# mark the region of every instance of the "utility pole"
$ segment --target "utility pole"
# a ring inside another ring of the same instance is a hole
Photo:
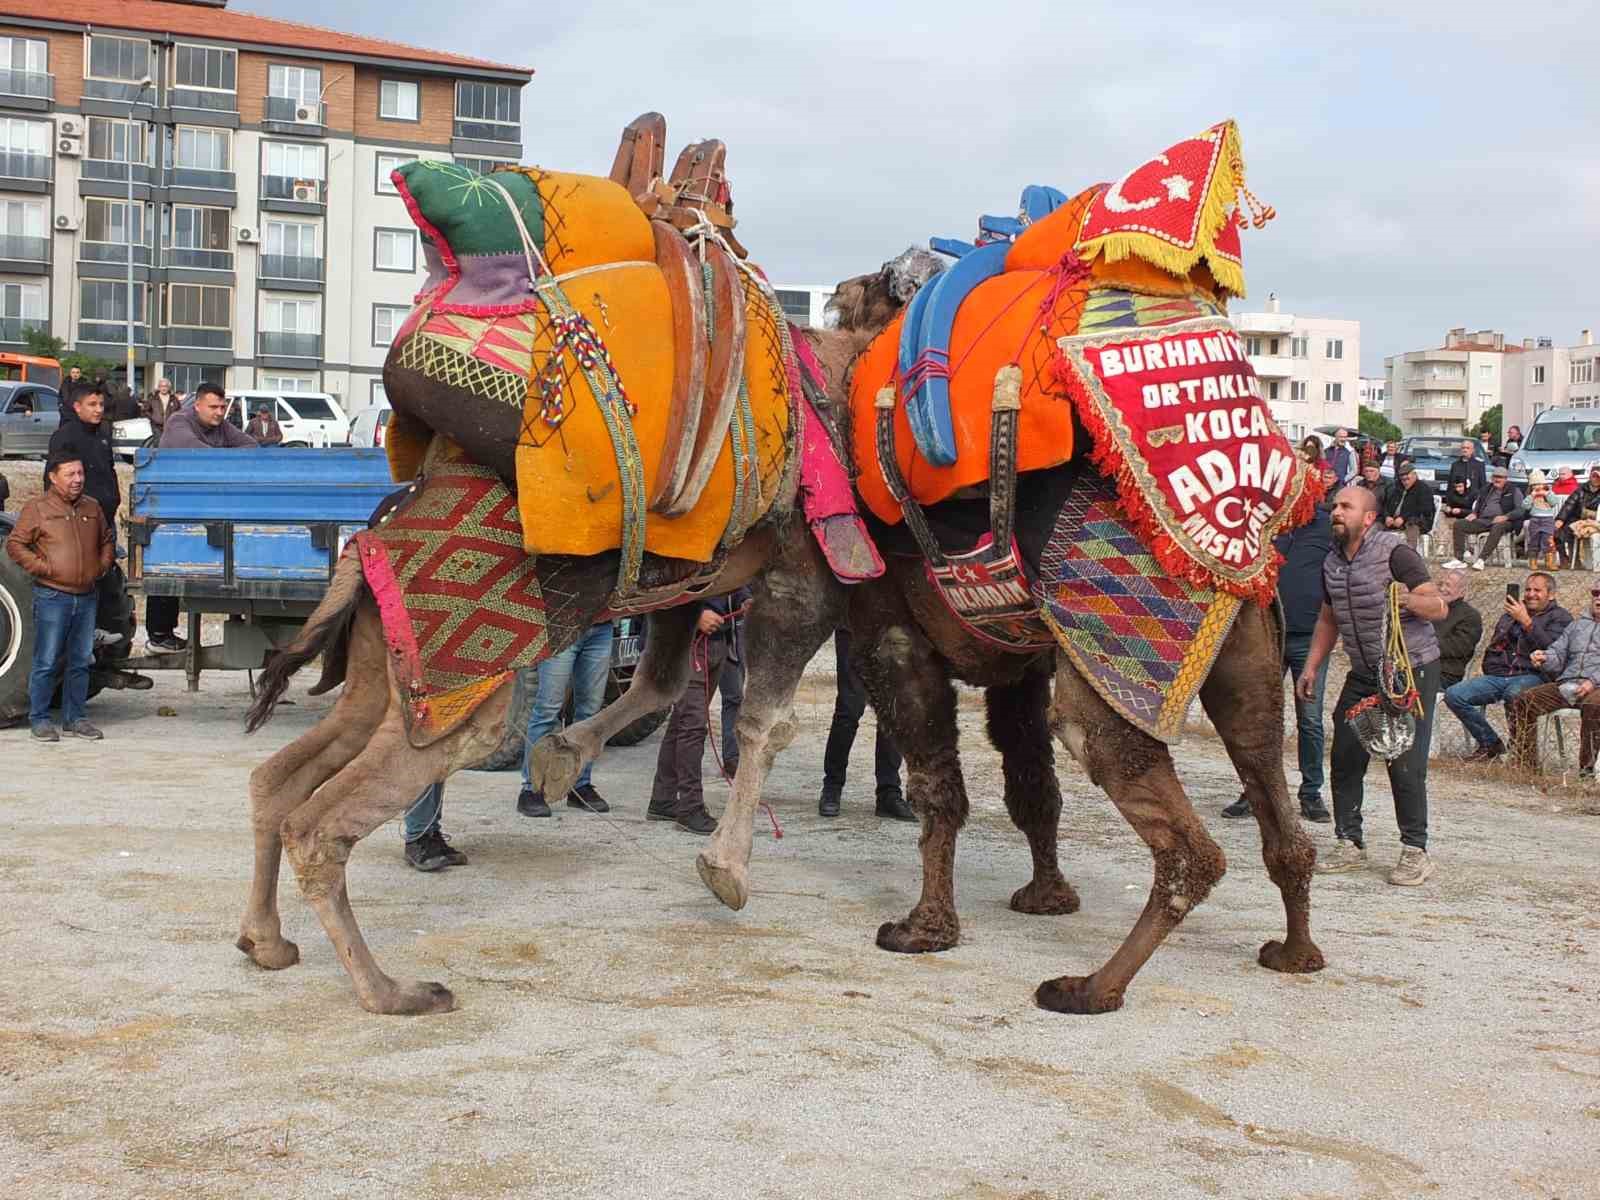
[[[126,300],[127,306],[125,384],[132,393],[134,386],[135,343],[134,238],[134,185],[135,107],[145,90],[153,86],[153,78],[147,75],[139,81],[136,92],[130,101],[126,133],[127,199],[125,213],[125,229],[127,244],[127,257]],[[142,210],[138,227],[143,232]]]

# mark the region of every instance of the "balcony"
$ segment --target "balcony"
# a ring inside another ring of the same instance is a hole
[[[0,69],[0,94],[9,100],[20,99],[40,102],[26,107],[45,108],[53,98],[53,76],[47,73],[15,69]]]
[[[1294,321],[1293,315],[1268,312],[1249,312],[1239,314],[1233,318],[1234,327],[1242,334],[1265,334],[1285,335],[1293,333]]]
[[[43,183],[51,179],[51,156],[28,152],[0,151],[0,179],[8,181],[35,181]]]
[[[1432,388],[1455,391],[1463,391],[1466,387],[1466,377],[1464,373],[1456,373],[1433,371],[1413,373],[1402,380],[1408,387],[1425,389]]]
[[[1248,361],[1258,377],[1266,379],[1279,379],[1288,378],[1291,374],[1294,361],[1285,355],[1263,355],[1248,355]]]
[[[156,100],[156,88],[147,86],[142,88],[138,81],[125,81],[88,78],[83,81],[83,96],[87,98],[112,101],[124,104],[136,103],[149,104]]]
[[[173,187],[184,187],[229,192],[236,190],[236,174],[231,171],[206,169],[182,166],[175,166],[169,169],[167,183]]]
[[[325,131],[327,116],[327,108],[325,104],[288,97],[267,96],[264,101],[262,124],[273,132],[321,136]]]
[[[179,87],[174,87],[168,91],[167,102],[170,107],[209,113],[237,115],[238,110],[237,93]]]
[[[84,159],[81,165],[81,179],[127,184],[129,165],[126,161],[90,159]],[[134,184],[149,185],[156,183],[156,169],[148,163],[134,163],[133,168],[133,180]]]
[[[322,335],[316,334],[263,331],[259,333],[258,353],[263,356],[320,360],[322,355]]]
[[[322,284],[324,260],[319,257],[296,255],[262,253],[259,257],[258,275],[264,284],[275,284],[286,282]]]
[[[0,235],[0,262],[13,263],[29,263],[43,266],[50,262],[51,239],[43,236],[7,235]]]
[[[165,251],[165,266],[169,267],[207,270],[230,271],[234,270],[234,254],[230,251],[201,249],[169,246]]]
[[[324,211],[326,200],[326,184],[321,180],[272,175],[262,175],[260,196],[263,207],[273,210],[315,213]]]
[[[128,243],[112,243],[81,241],[79,245],[79,262],[120,264],[125,266],[128,262],[129,248]],[[152,263],[152,249],[149,242],[133,246],[133,262],[135,266],[149,267]]]
[[[78,328],[77,342],[111,346],[126,346],[128,326],[125,321],[80,320]],[[135,346],[150,346],[150,330],[148,326],[136,324],[133,329]]]
[[[475,141],[496,143],[509,147],[515,147],[516,153],[520,154],[521,142],[521,125],[515,124],[467,119],[456,116],[453,126],[453,137],[457,139],[467,139]]]
[[[20,345],[25,343],[25,331],[32,329],[42,332],[48,332],[48,321],[44,318],[0,317],[0,343],[11,345]]]
[[[204,327],[169,326],[162,330],[161,339],[163,346],[174,348],[228,350],[233,346],[233,336],[231,330]]]

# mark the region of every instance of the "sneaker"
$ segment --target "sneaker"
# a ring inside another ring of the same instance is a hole
[[[60,734],[57,728],[52,722],[46,721],[32,724],[31,729],[31,736],[33,740],[44,742],[55,743],[60,741]]]
[[[81,738],[87,740],[102,740],[104,735],[100,730],[86,719],[81,718],[71,723],[64,725],[62,731],[67,736]]]
[[[1332,819],[1331,811],[1319,801],[1313,804],[1301,803],[1301,813],[1303,820],[1314,823],[1331,823]]]
[[[412,868],[422,872],[435,872],[452,865],[447,852],[448,847],[443,844],[442,838],[432,834],[425,834],[422,838],[405,843],[404,854],[405,860]]]
[[[1367,855],[1364,848],[1347,839],[1339,839],[1332,853],[1320,858],[1315,867],[1316,873],[1334,873],[1345,872],[1366,867]]]
[[[1482,571],[1486,569],[1486,565],[1485,560],[1481,557],[1475,557],[1471,564],[1471,569],[1477,571]]]
[[[841,810],[841,799],[839,795],[834,793],[825,792],[819,797],[818,810],[819,817],[837,817]]]
[[[716,830],[717,823],[702,806],[676,820],[677,827],[691,833],[702,836],[708,836]]]
[[[878,794],[874,811],[878,817],[907,822],[914,822],[920,820],[901,792],[897,791]]]
[[[93,632],[93,644],[96,649],[113,647],[121,644],[125,639],[125,635],[108,630],[97,628]]]
[[[591,784],[581,784],[568,793],[566,801],[568,807],[596,813],[606,813],[610,811],[610,806]]]
[[[171,634],[167,635],[150,635],[147,640],[148,647],[156,651],[164,653],[178,653],[187,649],[187,640]]]
[[[1221,810],[1220,815],[1225,818],[1234,819],[1249,816],[1251,811],[1246,796],[1242,794],[1238,799]]]
[[[1402,847],[1401,853],[1395,868],[1388,874],[1388,883],[1398,886],[1419,886],[1432,876],[1435,869],[1431,859],[1423,848],[1406,845]]]
[[[516,805],[517,813],[527,817],[552,817],[552,812],[545,800],[542,792],[537,792],[524,787],[519,794]]]
[[[1479,744],[1469,753],[1465,757],[1464,761],[1470,763],[1483,763],[1492,761],[1504,755],[1507,751],[1504,743],[1498,741],[1487,746]]]
[[[659,808],[652,802],[647,808],[646,817],[648,821],[677,822],[677,813],[671,809]]]
[[[1460,558],[1454,557],[1442,564],[1445,569],[1463,569],[1469,564]]]

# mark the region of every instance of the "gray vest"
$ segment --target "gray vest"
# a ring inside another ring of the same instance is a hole
[[[1394,581],[1388,564],[1393,549],[1406,543],[1400,534],[1374,527],[1367,530],[1353,560],[1346,559],[1343,545],[1336,543],[1322,564],[1324,581],[1339,631],[1354,671],[1376,678],[1383,653],[1383,624],[1388,585]],[[1402,610],[1402,630],[1413,667],[1420,668],[1439,659],[1440,651],[1432,623]]]

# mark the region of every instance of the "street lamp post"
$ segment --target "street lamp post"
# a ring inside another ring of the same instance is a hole
[[[126,134],[127,197],[125,213],[125,231],[127,246],[126,302],[127,306],[125,383],[131,393],[134,386],[135,336],[134,244],[133,239],[134,217],[134,185],[135,107],[145,90],[153,86],[153,77],[146,76],[139,81],[134,97],[130,100]],[[143,225],[141,212],[140,231]]]

